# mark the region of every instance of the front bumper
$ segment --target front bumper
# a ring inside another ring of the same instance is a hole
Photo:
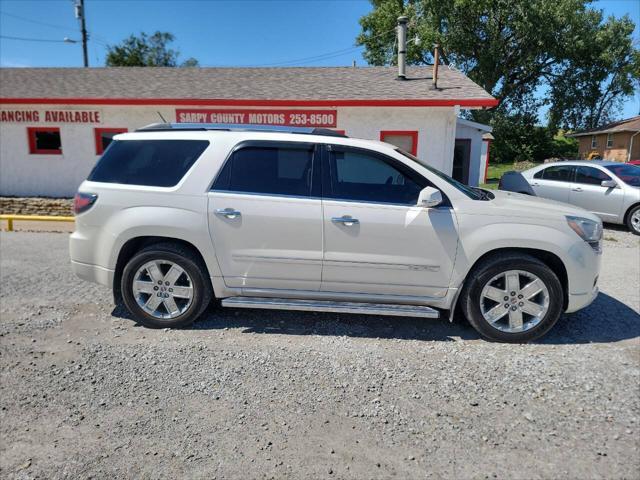
[[[588,307],[597,297],[600,289],[596,286],[594,286],[593,290],[590,292],[582,294],[568,294],[568,305],[565,313],[572,313],[584,308]]]

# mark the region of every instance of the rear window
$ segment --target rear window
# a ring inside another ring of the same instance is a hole
[[[122,140],[112,142],[107,149],[89,176],[88,180],[97,182],[126,184],[146,186],[169,187],[176,185],[209,145],[209,140]]]

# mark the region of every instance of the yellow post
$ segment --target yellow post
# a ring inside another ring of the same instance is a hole
[[[14,219],[11,218],[7,219],[8,224],[7,225],[7,231],[13,231],[13,220]]]

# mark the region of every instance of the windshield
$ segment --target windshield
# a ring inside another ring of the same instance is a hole
[[[402,155],[419,164],[441,179],[445,181],[470,198],[476,200],[486,200],[494,198],[493,194],[482,189],[468,186],[456,180],[436,169],[427,165],[426,165],[413,155],[400,149],[396,149],[396,151],[402,154]]]
[[[622,164],[617,165],[606,165],[605,168],[610,171],[614,173],[617,177],[628,185],[636,187],[640,187],[640,166],[638,166],[627,164]]]

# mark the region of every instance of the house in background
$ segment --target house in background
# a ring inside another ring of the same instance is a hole
[[[456,125],[456,132],[451,176],[455,179],[467,185],[475,186],[486,181],[486,171],[488,164],[490,143],[493,138],[491,134],[492,128],[490,126],[467,120],[461,118],[457,118]]]
[[[640,159],[640,120],[640,116],[636,116],[631,118],[611,123],[598,128],[575,133],[566,136],[578,138],[579,144],[578,148],[579,154],[579,158],[583,159],[600,158],[613,161],[626,162],[633,160]]]

